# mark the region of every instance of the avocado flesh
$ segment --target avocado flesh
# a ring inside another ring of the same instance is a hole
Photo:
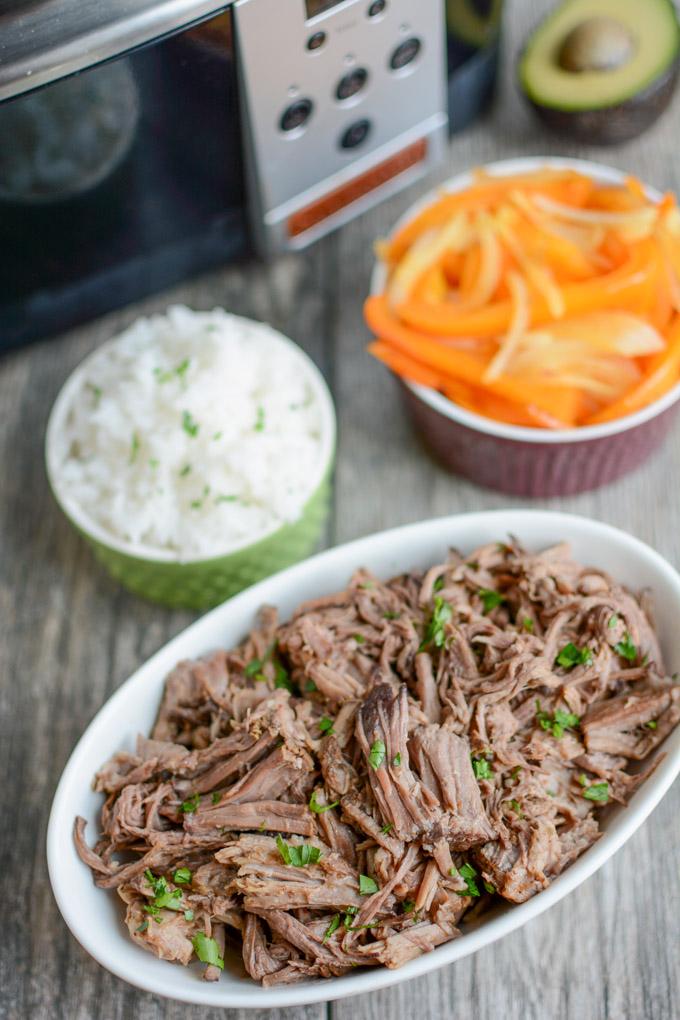
[[[671,71],[680,50],[680,32],[677,17],[670,0],[646,0],[643,13],[640,9],[640,0],[568,0],[543,22],[530,39],[520,61],[520,79],[524,90],[531,101],[539,107],[563,111],[591,111],[614,107],[644,92],[657,80]],[[630,36],[633,44],[630,56],[619,65],[605,70],[570,70],[560,65],[560,54],[568,37],[584,23],[595,18],[608,19],[620,23]]]

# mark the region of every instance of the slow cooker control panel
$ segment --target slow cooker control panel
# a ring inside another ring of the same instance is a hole
[[[299,247],[357,212],[356,201],[367,206],[421,173],[441,155],[446,125],[444,6],[438,0],[311,0],[238,0],[234,9],[243,116],[249,170],[248,179],[254,226],[264,249]],[[303,232],[287,229],[293,215],[320,203],[329,213]],[[408,162],[400,154],[417,150],[421,159]],[[351,195],[346,205],[328,196]],[[350,185],[359,176],[364,183],[360,189]]]

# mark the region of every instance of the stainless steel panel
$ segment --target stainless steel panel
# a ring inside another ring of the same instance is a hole
[[[285,240],[280,224],[290,213],[369,168],[418,137],[433,136],[429,159],[437,159],[441,150],[440,139],[446,123],[444,18],[442,0],[389,0],[381,17],[368,18],[369,0],[349,0],[307,20],[303,0],[237,0],[234,9],[249,164],[248,185],[252,196],[255,226],[262,225],[261,248],[280,248]],[[290,104],[308,99],[313,106],[307,121],[295,130],[282,131],[282,117]],[[367,71],[366,85],[348,100],[337,99],[338,82],[353,68]],[[401,69],[393,69],[389,63],[399,44],[416,38],[420,45],[417,58]],[[371,123],[364,143],[352,149],[341,148],[342,133],[362,119]],[[362,208],[400,185],[392,181],[372,197],[362,197]],[[324,44],[310,51],[308,40],[317,32],[325,32]],[[355,212],[355,208],[333,217],[326,229],[337,225]],[[309,238],[323,232],[320,225]]]
[[[230,6],[229,2],[208,0],[83,0],[35,0],[35,2],[3,4],[0,8],[0,100],[10,98],[110,58]]]

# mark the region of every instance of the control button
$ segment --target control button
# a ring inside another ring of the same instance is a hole
[[[309,98],[303,98],[292,103],[283,113],[280,120],[280,127],[282,131],[287,132],[292,131],[304,125],[312,114],[313,104]]]
[[[394,51],[389,61],[389,65],[392,70],[399,70],[411,63],[416,58],[420,51],[421,47],[421,43],[419,39],[415,37],[411,37],[399,45]]]
[[[373,0],[368,9],[367,13],[369,18],[375,17],[382,13],[386,7],[386,0]]]
[[[368,72],[363,68],[355,68],[340,79],[336,89],[336,96],[338,100],[346,100],[357,94],[365,85],[368,79]]]
[[[370,121],[366,119],[360,119],[348,127],[341,136],[340,143],[341,147],[345,149],[352,149],[357,147],[363,143],[369,134],[371,126]]]
[[[309,51],[314,51],[323,46],[326,41],[326,33],[323,31],[318,31],[309,37],[307,41],[306,46]]]

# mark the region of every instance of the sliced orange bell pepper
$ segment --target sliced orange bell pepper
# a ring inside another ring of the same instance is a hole
[[[575,396],[570,387],[546,384],[528,384],[514,378],[503,376],[486,385],[482,379],[488,363],[488,356],[484,356],[420,334],[403,325],[392,313],[383,295],[375,295],[366,300],[364,311],[366,322],[379,339],[388,343],[411,359],[436,372],[442,380],[453,379],[482,387],[487,391],[524,405],[532,404],[562,421],[570,421],[575,413],[574,406]]]
[[[462,299],[468,296],[473,290],[478,277],[481,263],[481,249],[479,243],[476,243],[468,249],[463,258],[459,287]]]
[[[557,171],[548,169],[534,174],[518,175],[502,177],[487,176],[479,178],[472,186],[460,191],[441,194],[439,199],[430,204],[396,232],[387,244],[386,255],[389,262],[396,262],[419,235],[426,230],[440,226],[461,210],[476,211],[487,209],[500,201],[512,190],[520,189],[529,194],[544,194],[573,205],[583,205],[592,191],[594,183],[588,178],[571,170]]]
[[[436,372],[386,343],[379,341],[375,341],[369,345],[368,349],[371,354],[382,362],[396,374],[405,379],[437,390],[441,384],[441,376]]]
[[[458,287],[464,262],[464,255],[458,252],[450,251],[444,254],[442,261],[442,269],[449,283],[453,287]]]
[[[641,185],[637,182],[632,186],[624,185],[601,185],[594,188],[588,200],[588,208],[609,211],[624,212],[640,208],[647,204],[647,200]]]
[[[650,285],[658,271],[658,262],[650,258],[651,246],[649,242],[642,242],[633,248],[629,259],[620,267],[590,280],[566,284],[560,288],[566,314],[580,314],[599,309],[615,309],[637,311],[649,301]],[[499,301],[478,309],[467,311],[458,310],[453,304],[429,305],[414,301],[406,301],[399,305],[397,312],[404,322],[417,330],[436,336],[495,336],[507,331],[512,315],[512,302]],[[544,297],[534,294],[531,304],[530,326],[538,326],[553,319]]]

